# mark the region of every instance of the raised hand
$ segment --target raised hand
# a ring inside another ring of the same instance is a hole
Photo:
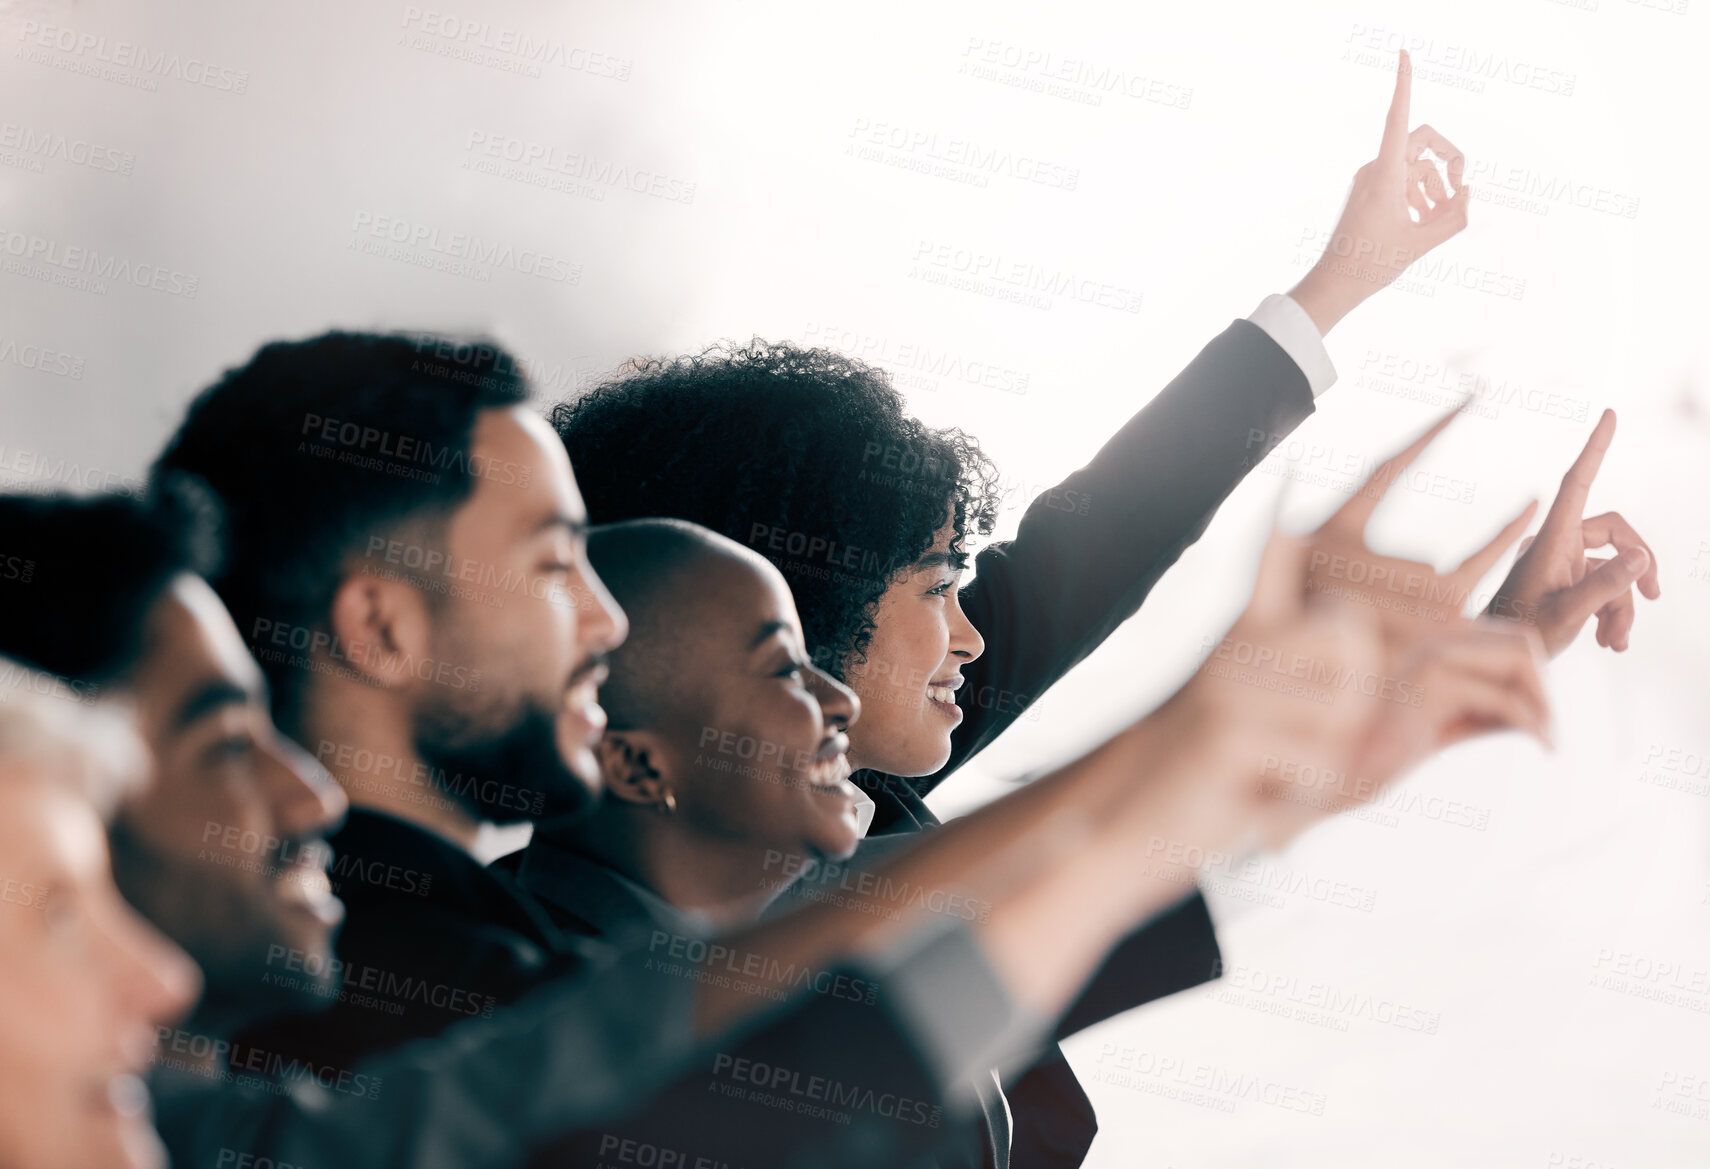
[[[1476,585],[1523,533],[1536,510],[1536,502],[1529,504],[1489,542],[1448,573],[1439,573],[1429,564],[1376,554],[1365,543],[1365,529],[1386,492],[1457,415],[1451,411],[1404,449],[1381,464],[1344,505],[1309,537],[1307,591],[1318,598],[1365,605],[1377,619],[1393,669],[1399,669],[1407,653],[1422,637],[1445,632],[1459,621]]]
[[[1308,544],[1300,538],[1276,530],[1264,550],[1252,598],[1240,617],[1199,669],[1165,707],[1176,739],[1214,745],[1215,755],[1186,785],[1206,827],[1201,838],[1238,852],[1255,843],[1278,846],[1316,816],[1301,821],[1294,806],[1265,777],[1266,759],[1311,760],[1314,772],[1347,773],[1365,742],[1369,715],[1358,702],[1343,701],[1333,688],[1339,679],[1380,677],[1386,655],[1373,614],[1355,607],[1311,603],[1304,588]],[[1230,777],[1230,783],[1204,783],[1202,776],[1213,772]]]
[[[1467,224],[1468,187],[1463,183],[1464,154],[1428,124],[1409,131],[1411,61],[1404,49],[1398,56],[1396,83],[1377,156],[1356,172],[1352,190],[1321,259],[1289,294],[1311,317],[1322,335],[1350,311],[1396,278],[1414,261],[1463,229]],[[1428,151],[1444,162],[1453,192],[1446,190],[1436,166],[1423,156]]]
[[[1588,495],[1617,426],[1614,411],[1605,410],[1582,452],[1569,469],[1536,537],[1527,543],[1489,608],[1490,615],[1535,626],[1552,658],[1567,649],[1590,616],[1597,615],[1597,643],[1620,652],[1626,650],[1637,610],[1631,587],[1636,583],[1643,596],[1655,601],[1661,594],[1655,555],[1622,515],[1612,512],[1582,519]],[[1611,545],[1617,552],[1612,558],[1588,558],[1586,552]]]

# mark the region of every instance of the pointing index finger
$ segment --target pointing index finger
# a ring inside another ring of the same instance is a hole
[[[1589,493],[1615,432],[1616,419],[1613,411],[1606,408],[1582,451],[1563,478],[1561,487],[1546,519],[1546,525],[1566,523],[1578,523],[1583,515]]]
[[[1465,398],[1417,438],[1409,446],[1383,462],[1354,493],[1350,500],[1335,512],[1326,526],[1333,524],[1340,530],[1363,533],[1367,523],[1392,484],[1418,456],[1458,415]]]
[[[1410,91],[1411,69],[1410,54],[1404,49],[1399,52],[1395,87],[1391,105],[1389,109],[1379,153],[1381,157],[1393,161],[1404,161],[1410,112]]]

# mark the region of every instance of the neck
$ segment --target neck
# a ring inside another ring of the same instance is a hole
[[[212,988],[188,1019],[172,1031],[171,1039],[162,1038],[157,1049],[157,1061],[180,1070],[204,1076],[217,1076],[222,1070],[231,1051],[230,1040],[233,1035],[258,1021],[255,1002],[240,1004],[218,996],[217,988]],[[288,1003],[279,1008],[282,1013],[290,1009]]]
[[[768,848],[748,841],[707,839],[652,809],[634,809],[608,802],[593,816],[573,826],[541,831],[544,837],[565,842],[639,883],[678,909],[709,914],[726,928],[756,921],[786,883],[781,872],[767,870]]]
[[[327,685],[312,688],[304,703],[296,737],[341,784],[353,806],[390,815],[438,835],[472,852],[481,822],[447,792],[424,799],[434,788],[434,770],[422,759],[415,746],[409,715],[398,695],[369,686],[329,678]]]

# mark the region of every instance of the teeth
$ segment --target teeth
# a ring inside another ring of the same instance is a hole
[[[953,688],[942,686],[930,686],[926,688],[928,697],[935,701],[953,705],[955,701],[955,692]]]

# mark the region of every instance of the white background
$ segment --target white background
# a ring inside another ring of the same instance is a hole
[[[1585,639],[1552,668],[1559,752],[1510,738],[1466,746],[1421,771],[1370,818],[1324,825],[1255,875],[1212,890],[1227,959],[1242,976],[1114,1021],[1070,1048],[1102,1118],[1090,1163],[1102,1166],[1682,1166],[1710,1164],[1710,730],[1705,662],[1710,651],[1710,361],[1705,352],[1705,0],[1111,5],[478,4],[52,3],[0,4],[0,483],[134,483],[191,393],[265,341],[336,327],[486,330],[514,347],[557,397],[630,357],[757,335],[835,344],[894,368],[921,416],[976,432],[1015,484],[1015,507],[1085,459],[1217,331],[1299,277],[1378,138],[1396,47],[1416,46],[1414,112],[1463,147],[1479,194],[1468,230],[1328,338],[1342,378],[1289,448],[1249,479],[1131,623],[936,799],[946,814],[974,804],[1153,704],[1178,683],[1245,596],[1260,535],[1285,485],[1289,520],[1309,524],[1342,497],[1332,467],[1381,456],[1420,428],[1463,377],[1487,388],[1422,466],[1472,489],[1470,504],[1399,490],[1371,531],[1379,549],[1452,564],[1533,496],[1548,497],[1603,405],[1619,409],[1621,427],[1591,505],[1626,513],[1658,552],[1665,596],[1642,606],[1631,653],[1616,657]],[[489,265],[482,281],[353,248],[381,217],[565,260],[574,284]],[[1142,295],[1138,314],[1059,295],[1033,308],[932,281],[981,255]],[[104,293],[67,287],[16,261],[28,248],[81,248],[196,279],[194,298],[109,279]],[[470,168],[477,142],[516,142],[581,175],[554,188]],[[122,40],[179,64],[168,71],[92,75]],[[60,137],[130,161],[118,174],[24,148]],[[1372,900],[1367,912],[1312,894],[1338,884]],[[1299,1000],[1323,1001],[1318,1017],[1283,1017]],[[442,34],[477,19],[489,26],[464,42]],[[958,373],[995,368],[996,390]]]

